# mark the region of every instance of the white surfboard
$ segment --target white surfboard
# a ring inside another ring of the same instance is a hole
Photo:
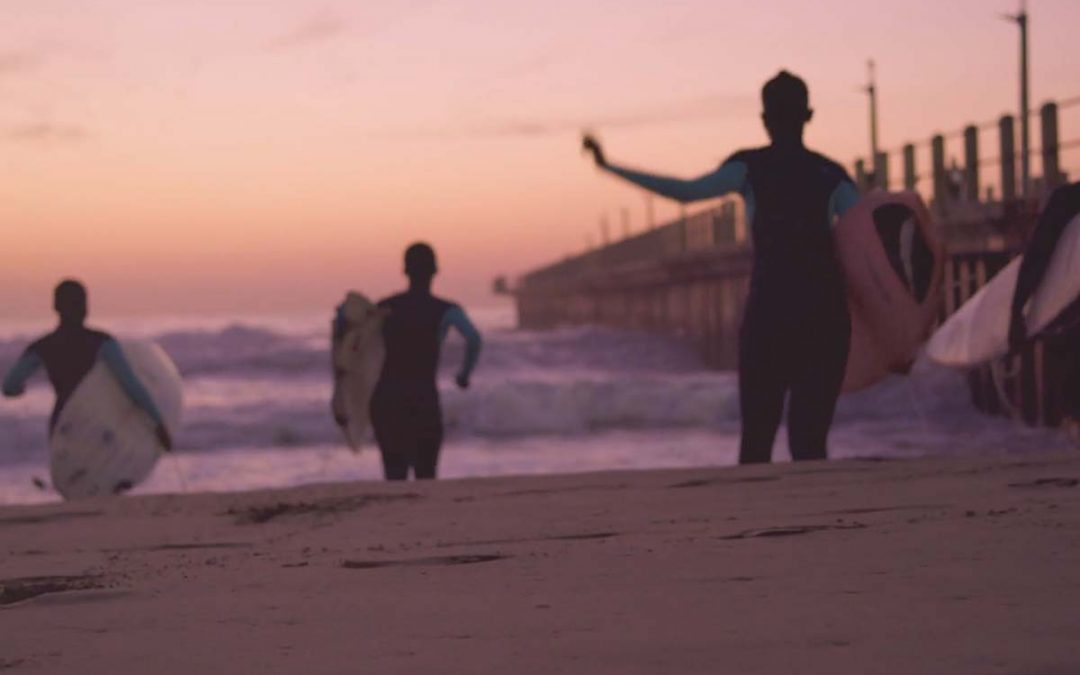
[[[347,444],[354,452],[360,450],[367,436],[370,425],[369,405],[376,385],[381,374],[385,353],[382,330],[385,313],[361,294],[350,292],[344,304],[343,313],[347,326],[344,336],[334,344],[332,357],[335,373],[332,403],[335,417],[346,421],[340,427]]]
[[[57,420],[51,439],[51,474],[53,486],[67,500],[120,493],[142,482],[151,472],[164,449],[155,434],[155,424],[148,414],[129,397],[104,361],[100,358],[68,399]],[[126,359],[137,377],[150,394],[162,415],[170,436],[175,439],[179,429],[182,406],[182,382],[178,370],[162,348],[150,341],[122,341],[120,345]]]
[[[942,324],[927,344],[926,355],[936,362],[950,367],[967,368],[1005,356],[1009,352],[1008,335],[1012,304],[1022,257],[1017,256]],[[1043,279],[1023,311],[1028,335],[1036,335],[1048,326],[1080,297],[1080,214],[1071,219],[1062,232],[1048,264]]]

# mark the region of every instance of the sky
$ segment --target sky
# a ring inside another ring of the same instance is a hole
[[[882,146],[890,148],[1017,110],[1017,29],[999,16],[1018,7],[1012,0],[759,0],[673,0],[662,3],[640,0],[399,0],[393,3],[278,0],[5,0],[0,6],[0,226],[4,233],[0,274],[0,318],[49,316],[50,290],[60,277],[79,277],[90,287],[92,312],[109,316],[311,312],[333,305],[349,287],[380,297],[402,286],[400,253],[414,240],[432,242],[441,258],[436,291],[469,304],[490,303],[492,278],[516,275],[584,249],[606,217],[617,232],[625,209],[632,232],[644,227],[646,201],[639,191],[598,173],[579,152],[581,129],[597,132],[612,160],[687,177],[707,171],[736,149],[765,143],[758,96],[761,84],[783,67],[807,80],[816,116],[807,131],[807,143],[848,166],[867,149],[866,59],[877,63]],[[1032,104],[1080,95],[1080,63],[1075,49],[1080,3],[1075,0],[1031,0]],[[1079,106],[1062,114],[1062,137],[1080,138]],[[679,213],[675,206],[657,198],[653,205],[659,222]],[[1065,167],[1080,175],[1080,149],[1063,155]]]

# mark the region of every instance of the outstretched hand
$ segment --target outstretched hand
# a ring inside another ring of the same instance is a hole
[[[171,437],[164,425],[158,424],[155,430],[155,436],[167,452],[171,451],[173,447]]]
[[[582,151],[591,153],[597,166],[601,167],[606,166],[606,160],[601,145],[591,134],[584,134],[582,138]]]

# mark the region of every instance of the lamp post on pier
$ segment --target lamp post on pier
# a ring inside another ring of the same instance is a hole
[[[868,82],[864,89],[868,96],[869,102],[870,159],[871,172],[873,187],[884,187],[882,179],[883,160],[879,153],[877,105],[877,94],[875,74],[875,62],[871,59],[867,61],[868,71]]]
[[[1006,15],[1004,18],[1017,24],[1020,31],[1020,120],[1021,124],[1020,141],[1021,168],[1020,193],[1022,197],[1028,197],[1030,190],[1030,136],[1028,52],[1028,17],[1026,0],[1021,0],[1019,13],[1015,15]]]

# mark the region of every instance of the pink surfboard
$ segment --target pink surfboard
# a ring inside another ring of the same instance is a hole
[[[851,392],[873,385],[891,373],[907,373],[922,345],[927,339],[940,307],[944,252],[928,209],[917,193],[876,191],[866,195],[840,218],[835,231],[837,254],[845,275],[852,326],[851,347],[842,391]]]

